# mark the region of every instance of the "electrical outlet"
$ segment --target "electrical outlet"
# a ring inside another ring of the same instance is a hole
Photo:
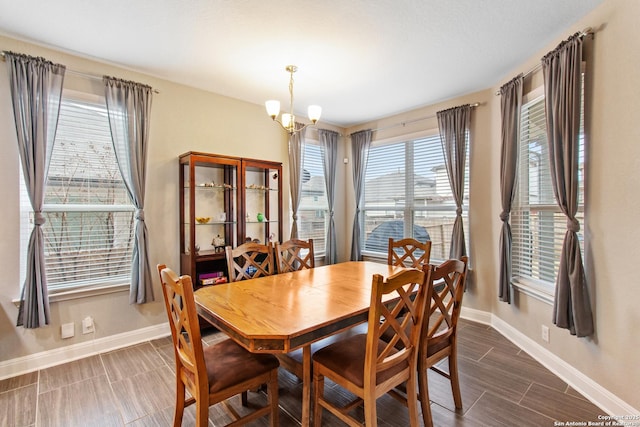
[[[542,324],[541,329],[542,340],[548,343],[550,341],[549,334],[549,327],[545,325],[543,325]]]
[[[95,330],[94,322],[92,316],[88,316],[83,319],[82,324],[82,333],[85,334],[93,333]]]
[[[75,333],[75,326],[73,322],[69,323],[66,323],[61,325],[61,338],[64,339],[70,338],[74,337]]]

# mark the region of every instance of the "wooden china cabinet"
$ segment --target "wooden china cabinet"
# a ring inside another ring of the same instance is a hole
[[[283,230],[282,219],[282,163],[197,152],[188,152],[179,156],[180,218],[180,242],[181,274],[191,275],[195,289],[203,285],[223,282],[228,276],[224,252],[225,245],[235,247],[250,239],[261,243],[282,241]]]

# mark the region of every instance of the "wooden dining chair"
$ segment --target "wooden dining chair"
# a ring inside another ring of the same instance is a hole
[[[229,280],[231,282],[272,275],[276,272],[271,243],[264,244],[249,242],[241,245],[233,249],[228,245],[225,250]]]
[[[462,403],[457,364],[457,327],[462,305],[468,262],[467,257],[463,257],[459,260],[455,259],[448,260],[437,266],[431,266],[430,282],[429,286],[432,290],[430,299],[427,303],[428,310],[423,320],[418,361],[418,374],[419,392],[424,424],[426,426],[432,426],[432,420],[428,390],[428,378],[427,373],[429,369],[445,377],[450,380],[454,403],[456,409],[462,409]],[[448,358],[448,373],[435,365],[444,358]]]
[[[299,270],[314,268],[315,266],[313,238],[306,241],[297,239],[291,239],[282,243],[275,242],[274,248],[276,263],[278,269],[278,273],[282,273]]]
[[[163,265],[158,265],[166,309],[169,320],[174,350],[176,382],[176,399],[174,417],[174,427],[181,427],[184,408],[195,403],[196,407],[196,426],[203,427],[208,425],[209,406],[221,403],[235,421],[231,425],[243,424],[269,414],[272,427],[279,425],[278,393],[278,359],[271,355],[250,353],[230,339],[205,347],[202,342],[194,298],[192,281],[189,276],[178,277],[175,272]],[[255,390],[267,384],[268,404],[246,415],[241,417],[227,400],[235,395],[242,394],[241,400],[243,407],[248,405],[247,391]],[[189,392],[190,398],[186,397],[185,392]]]
[[[322,410],[326,409],[350,426],[362,426],[361,422],[348,414],[356,407],[364,403],[365,426],[373,427],[377,426],[376,399],[384,393],[395,393],[394,387],[406,382],[408,391],[413,389],[413,393],[407,393],[407,403],[411,427],[419,425],[418,417],[416,385],[417,381],[417,358],[420,335],[425,309],[427,287],[425,285],[427,274],[419,269],[405,269],[385,279],[380,275],[373,275],[371,298],[368,320],[368,332],[351,337],[318,350],[313,356],[314,400],[314,426],[321,426]],[[325,377],[357,396],[356,400],[341,407],[324,398],[324,381]],[[393,339],[389,342],[381,341],[380,336],[387,330],[393,331]],[[401,311],[406,311],[407,315],[399,318]]]
[[[412,238],[404,238],[400,240],[395,240],[389,237],[387,265],[402,266],[417,268],[422,268],[422,265],[429,263],[430,259],[431,245],[430,239],[423,243]]]

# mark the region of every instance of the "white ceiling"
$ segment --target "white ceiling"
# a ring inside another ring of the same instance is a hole
[[[122,66],[173,81],[258,104],[267,99],[278,99],[288,109],[288,74],[284,69],[287,64],[296,64],[300,69],[295,75],[295,104],[297,113],[304,116],[309,103],[323,106],[322,121],[345,127],[409,110],[496,85],[511,77],[505,75],[558,37],[568,37],[567,29],[604,0],[597,0],[168,0],[0,0],[0,33],[9,36]]]

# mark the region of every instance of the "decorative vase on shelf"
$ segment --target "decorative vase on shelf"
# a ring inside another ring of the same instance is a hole
[[[262,213],[258,213],[257,216],[257,220],[258,222],[262,222],[265,221],[265,218],[263,214]]]

